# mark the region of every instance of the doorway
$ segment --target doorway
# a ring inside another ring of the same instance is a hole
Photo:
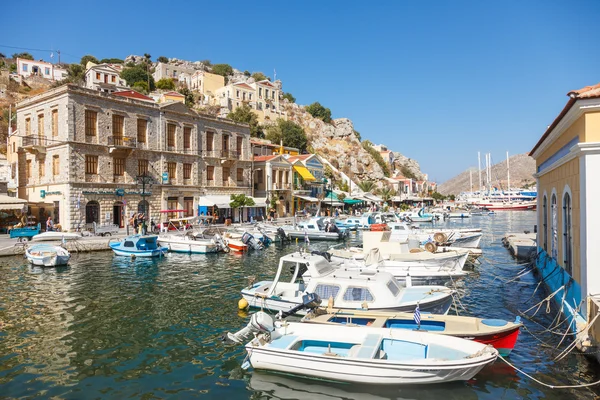
[[[113,209],[113,223],[121,228],[125,227],[124,226],[123,221],[124,221],[123,214],[124,210],[124,206],[122,202],[119,201],[114,204]]]

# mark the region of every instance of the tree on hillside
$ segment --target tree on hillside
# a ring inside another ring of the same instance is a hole
[[[97,64],[99,64],[100,63],[98,59],[92,55],[85,55],[81,58],[80,63],[83,68],[86,68],[87,63],[90,62]]]
[[[156,83],[156,88],[164,90],[174,90],[175,88],[175,83],[173,79],[171,78],[162,78],[157,82]]]
[[[248,71],[246,70],[242,73],[247,77],[251,77],[251,73]]]
[[[388,202],[394,195],[394,190],[389,187],[385,186],[385,187],[378,189],[376,192],[382,199],[384,202]]]
[[[276,124],[267,127],[266,138],[273,143],[278,144],[282,142],[284,146],[298,148],[301,153],[306,150],[307,142],[307,138],[303,128],[292,121],[286,121],[282,119],[277,119]]]
[[[155,90],[155,85],[154,78],[149,74],[145,65],[135,65],[131,67],[125,67],[121,73],[121,78],[125,79],[129,86],[133,86],[137,82],[150,82],[149,89],[151,91]]]
[[[355,136],[356,136],[360,143],[361,140],[362,141],[361,135],[358,131],[354,130],[353,131]]]
[[[400,169],[402,175],[407,178],[414,179],[416,180],[417,178],[415,174],[410,170],[408,166],[404,165],[402,165]]]
[[[364,150],[365,149],[378,164],[381,168],[385,176],[388,177],[390,176],[390,172],[388,164],[383,159],[381,155],[378,151],[373,148],[372,143],[368,140],[364,140],[361,144]]]
[[[431,196],[432,198],[437,201],[443,201],[445,198],[445,196],[436,191],[431,194]]]
[[[216,64],[212,66],[212,73],[219,75],[220,75],[226,78],[231,75],[233,74],[233,68],[228,64]]]
[[[318,102],[315,102],[310,105],[306,107],[306,111],[312,115],[313,117],[318,118],[322,120],[327,123],[331,123],[331,111],[330,109],[323,106]]]
[[[22,52],[20,53],[14,53],[12,56],[13,59],[19,58],[24,59],[30,60],[34,60],[34,58],[30,53],[26,52]]]
[[[150,63],[151,61],[151,55],[149,53],[145,53],[144,56],[144,60],[146,63]]]
[[[83,85],[84,81],[85,73],[84,67],[79,64],[74,63],[69,65],[66,69],[67,71],[67,77],[60,81],[56,81],[51,87],[58,87],[67,84]]]
[[[259,124],[257,116],[247,104],[244,104],[240,107],[238,107],[227,115],[227,118],[237,122],[245,123],[249,124],[250,128],[250,132],[252,137],[264,137],[264,134]]]
[[[123,64],[124,62],[124,60],[117,58],[103,58],[105,59],[101,59],[99,63],[101,64],[105,63],[112,64]]]
[[[251,76],[256,82],[265,80],[269,80],[271,79],[264,74],[265,73],[259,72],[253,72]]]
[[[168,61],[170,60],[166,57],[164,56],[160,56],[157,58],[157,62],[166,63],[170,62]]]
[[[212,65],[211,61],[208,59],[204,60],[201,61],[201,62],[204,66],[211,67]]]
[[[139,92],[144,94],[148,94],[149,92],[148,87],[148,83],[145,81],[137,81],[139,82],[135,82],[132,86],[132,89]]]
[[[0,58],[6,58],[5,54],[0,52]]]
[[[291,93],[285,92],[282,97],[284,98],[282,99],[286,99],[291,103],[295,103],[296,101],[296,99]]]
[[[193,94],[191,90],[186,87],[184,87],[179,90],[179,93],[185,96],[185,104],[189,107],[193,107],[195,104],[195,99]]]
[[[358,183],[357,185],[359,188],[361,190],[366,193],[369,192],[373,191],[376,187],[375,183],[372,181],[365,180]]]

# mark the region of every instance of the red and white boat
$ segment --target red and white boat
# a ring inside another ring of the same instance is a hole
[[[413,313],[376,312],[370,311],[333,309],[327,310],[321,308],[314,310],[303,317],[302,322],[324,324],[342,324],[346,326],[363,326],[418,331],[458,337],[492,345],[503,356],[508,356],[514,348],[522,324],[518,316],[514,323],[500,319],[483,319],[474,317],[430,314],[424,313],[419,316],[421,321],[419,325],[415,322]]]
[[[519,202],[500,202],[484,204],[479,204],[479,206],[484,207],[491,211],[508,211],[515,210],[513,211],[526,210],[536,210],[537,205],[537,201],[523,201]]]

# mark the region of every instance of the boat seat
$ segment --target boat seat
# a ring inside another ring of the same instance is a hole
[[[270,342],[269,347],[281,349],[286,349],[290,344],[296,340],[297,336],[295,335],[285,335]]]
[[[380,345],[382,337],[382,335],[372,334],[368,334],[363,342],[355,352],[354,357],[359,358],[373,359],[377,353],[380,349]],[[357,346],[353,346],[353,348]]]

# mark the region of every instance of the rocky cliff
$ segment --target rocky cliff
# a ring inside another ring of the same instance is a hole
[[[510,168],[510,183],[512,188],[522,187],[526,185],[531,185],[535,183],[533,175],[535,172],[535,160],[526,154],[518,154],[509,158]],[[448,195],[452,194],[457,195],[461,192],[470,191],[470,175],[469,171],[472,170],[473,187],[476,191],[479,187],[479,174],[476,166],[463,172],[451,179],[438,186],[438,190],[441,194]],[[491,179],[491,185],[494,187],[507,189],[507,164],[505,160],[492,166]],[[486,180],[485,175],[485,171],[482,171],[482,181]]]

